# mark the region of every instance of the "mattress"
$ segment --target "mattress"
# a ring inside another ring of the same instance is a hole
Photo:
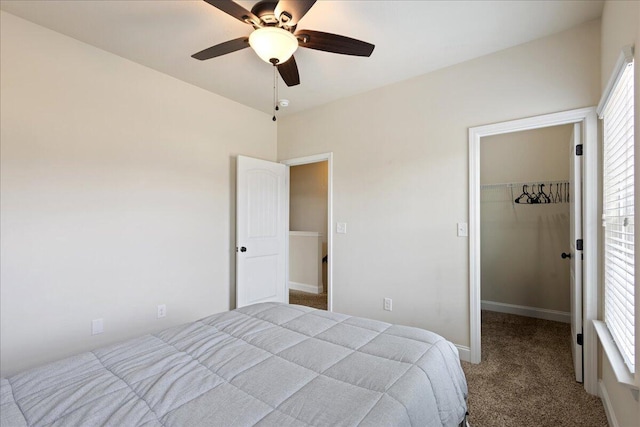
[[[262,303],[215,315],[190,323],[68,358],[3,379],[0,386],[0,426],[7,426],[263,426],[457,426],[465,419],[467,387],[455,346],[437,334],[428,331],[294,305]]]

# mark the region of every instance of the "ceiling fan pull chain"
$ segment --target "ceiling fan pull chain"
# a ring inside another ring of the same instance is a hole
[[[277,102],[278,96],[277,74],[277,68],[276,63],[273,63],[274,76],[273,91],[273,104],[274,108],[273,113],[273,117],[272,119],[275,123],[276,119],[276,113],[279,109]]]

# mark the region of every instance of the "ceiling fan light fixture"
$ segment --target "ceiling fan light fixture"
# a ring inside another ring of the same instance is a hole
[[[266,62],[273,64],[275,58],[277,64],[282,64],[292,57],[298,46],[298,40],[292,33],[283,29],[276,27],[263,27],[252,32],[249,37],[249,43],[259,57]]]

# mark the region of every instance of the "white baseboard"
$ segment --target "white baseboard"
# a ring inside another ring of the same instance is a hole
[[[598,381],[599,391],[599,395],[602,401],[609,425],[609,426],[614,427],[619,427],[619,424],[615,416],[615,413],[612,406],[608,392],[604,383],[601,379]]]
[[[456,348],[458,349],[459,355],[460,360],[464,361],[469,362],[471,361],[470,356],[470,349],[469,347],[455,344]]]
[[[492,311],[530,317],[566,323],[571,323],[571,316],[570,312],[566,312],[539,308],[516,305],[482,300],[481,305],[482,310]]]
[[[289,288],[295,290],[309,293],[318,294],[320,293],[318,287],[313,285],[302,283],[290,281],[289,284]]]

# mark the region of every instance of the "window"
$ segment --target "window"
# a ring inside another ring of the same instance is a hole
[[[634,69],[632,55],[629,59],[623,61],[601,111],[604,129],[603,148],[603,216],[604,236],[604,321],[627,367],[631,372],[635,372],[635,336],[634,293],[635,289],[634,240]]]

